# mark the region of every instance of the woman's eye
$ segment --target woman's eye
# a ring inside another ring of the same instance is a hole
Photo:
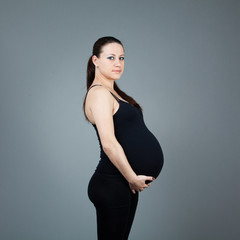
[[[120,60],[123,61],[124,59],[124,57],[120,57]]]
[[[112,56],[108,57],[108,59],[113,60],[114,58],[115,57]]]

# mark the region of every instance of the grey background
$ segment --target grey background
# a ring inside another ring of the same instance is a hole
[[[112,35],[122,40],[125,47],[126,59],[126,68],[123,77],[117,82],[122,89],[132,96],[143,106],[145,123],[158,139],[164,151],[165,163],[163,170],[157,181],[148,189],[141,193],[138,207],[130,238],[136,240],[146,239],[179,240],[232,240],[239,239],[239,161],[240,157],[239,144],[240,101],[239,64],[239,1],[200,1],[180,0],[120,1],[107,0],[101,1],[25,1],[0,0],[0,77],[1,81],[0,90],[1,124],[0,141],[0,240],[59,240],[96,239],[96,227],[95,210],[87,196],[87,184],[99,160],[99,147],[94,129],[84,119],[82,111],[82,101],[86,91],[85,80],[86,65],[94,42],[101,36]]]

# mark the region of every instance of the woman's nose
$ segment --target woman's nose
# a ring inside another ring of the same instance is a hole
[[[120,60],[118,59],[116,59],[114,63],[115,66],[120,66]]]

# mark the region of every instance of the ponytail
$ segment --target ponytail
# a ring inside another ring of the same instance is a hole
[[[88,61],[87,68],[87,81],[86,86],[87,84],[87,90],[88,90],[92,83],[94,79],[95,75],[95,66],[92,61],[92,56],[91,56]]]
[[[92,56],[91,56],[88,61],[87,68],[87,79],[86,81],[87,91],[84,98],[83,105],[83,109],[84,115],[86,120],[89,121],[86,115],[85,110],[86,96],[89,88],[93,82],[95,77],[95,66],[92,61]]]

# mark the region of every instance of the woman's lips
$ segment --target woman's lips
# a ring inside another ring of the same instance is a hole
[[[122,70],[113,70],[113,72],[118,73],[122,72],[120,71]]]

